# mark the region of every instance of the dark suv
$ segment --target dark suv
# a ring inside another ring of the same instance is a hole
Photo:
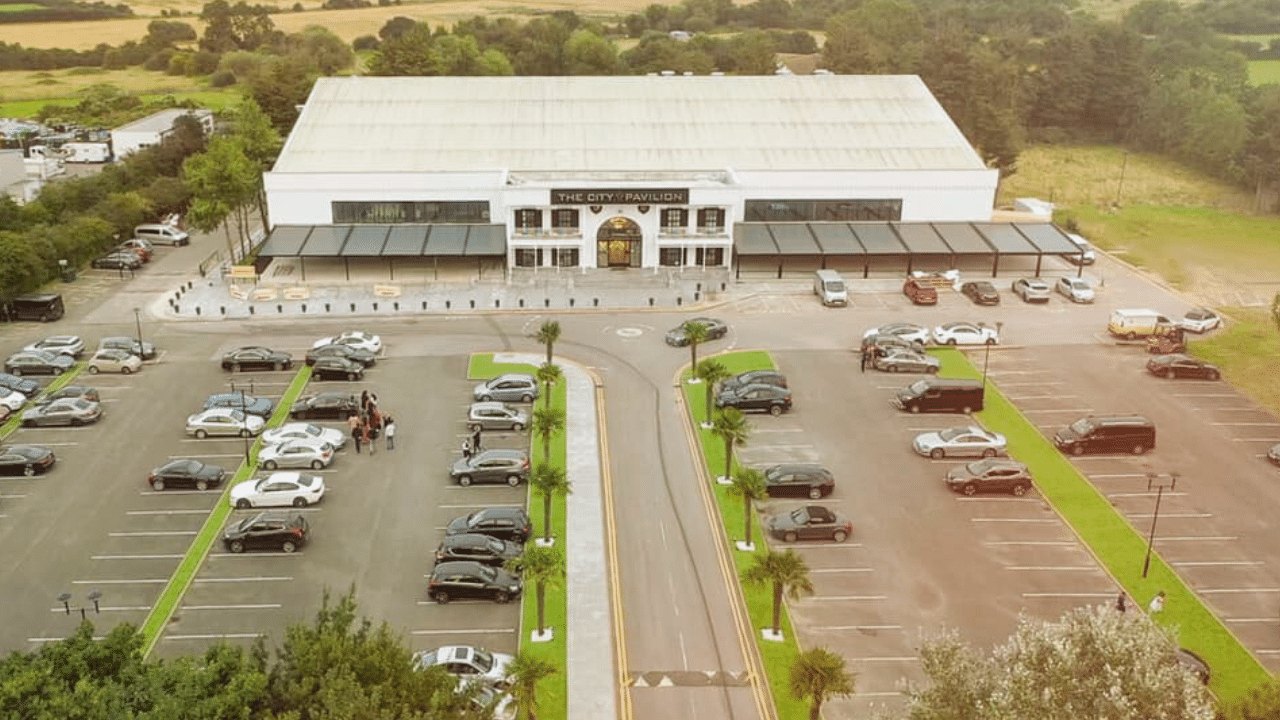
[[[453,561],[438,563],[430,574],[427,591],[428,597],[440,604],[445,604],[454,599],[488,599],[498,603],[505,603],[520,596],[522,588],[521,580],[507,571],[472,561]]]
[[[824,467],[814,464],[784,464],[770,467],[765,471],[766,489],[769,497],[801,496],[816,500],[831,494],[834,489],[834,478],[831,472]]]
[[[248,549],[277,549],[290,554],[305,544],[308,538],[309,528],[307,521],[301,514],[290,514],[269,512],[256,515],[232,524],[224,533],[223,540],[225,546],[231,553],[241,553]]]
[[[788,382],[785,375],[775,370],[755,370],[742,373],[722,381],[720,387],[721,391],[734,389],[749,385],[758,384],[771,385],[783,388],[788,388]]]
[[[524,543],[531,535],[533,530],[531,520],[526,511],[522,507],[508,506],[484,508],[463,516],[452,519],[446,527],[446,536],[467,533],[479,533],[491,537],[516,543]]]
[[[788,388],[765,384],[751,384],[721,391],[716,397],[715,405],[720,408],[731,407],[744,411],[767,412],[775,416],[790,410],[792,406],[792,395]]]
[[[484,450],[477,454],[457,460],[450,469],[450,477],[465,487],[475,483],[505,483],[514,487],[527,479],[530,465],[528,455],[525,451],[510,449],[492,449]]]
[[[1086,416],[1057,432],[1054,437],[1054,444],[1065,453],[1076,455],[1100,453],[1131,453],[1139,456],[1156,446],[1156,430],[1154,424],[1144,417],[1135,415],[1114,415],[1110,416]]]
[[[226,392],[211,394],[203,404],[202,409],[223,408],[240,409],[247,413],[260,416],[265,419],[270,417],[274,409],[275,404],[273,400],[239,392]]]
[[[478,562],[489,566],[502,567],[510,560],[517,558],[522,553],[522,545],[477,533],[463,533],[465,534],[447,535],[436,550],[435,559],[437,563],[462,560]]]

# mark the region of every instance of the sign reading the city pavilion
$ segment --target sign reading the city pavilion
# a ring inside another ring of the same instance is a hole
[[[688,189],[652,189],[631,188],[623,189],[551,189],[551,205],[572,205],[665,204],[684,205],[688,204],[689,193]]]

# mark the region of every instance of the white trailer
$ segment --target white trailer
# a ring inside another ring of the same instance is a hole
[[[62,145],[63,157],[66,162],[83,163],[103,163],[111,160],[111,149],[107,143],[99,142],[73,142]]]

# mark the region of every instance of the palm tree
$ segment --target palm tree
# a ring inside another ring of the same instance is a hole
[[[854,693],[855,675],[847,670],[844,658],[821,647],[801,652],[790,669],[789,688],[793,697],[801,700],[810,699],[809,720],[819,720],[823,702],[832,697],[848,697]]]
[[[543,462],[535,466],[530,476],[530,486],[543,497],[544,519],[544,541],[549,545],[551,540],[552,508],[552,502],[553,496],[563,496],[571,492],[571,485],[563,468],[551,465],[545,457]]]
[[[780,637],[780,612],[784,593],[793,600],[799,599],[802,594],[813,594],[813,586],[810,580],[808,567],[802,558],[791,549],[784,552],[770,551],[755,554],[754,564],[741,573],[743,581],[752,585],[771,584],[773,597],[771,633],[776,637]]]
[[[559,366],[551,363],[545,363],[537,369],[535,374],[536,380],[543,384],[544,394],[544,407],[550,407],[551,403],[551,389],[553,385],[559,383],[563,378],[563,374]]]
[[[705,413],[702,426],[707,429],[711,424],[713,405],[716,384],[730,377],[731,374],[723,364],[717,361],[708,359],[699,364],[694,372],[695,377],[703,381],[705,390]]]
[[[557,672],[557,668],[549,662],[531,654],[527,649],[518,653],[508,666],[508,679],[511,687],[510,691],[517,707],[528,720],[536,720],[536,687],[539,681]]]
[[[698,345],[708,339],[709,328],[706,324],[694,321],[686,321],[683,325],[685,337],[689,345],[691,353],[691,363],[690,368],[691,372],[695,371],[698,365],[697,356]]]
[[[741,546],[745,549],[751,549],[752,541],[752,514],[753,502],[763,499],[767,496],[766,482],[762,472],[753,468],[740,468],[732,475],[732,483],[729,489],[729,493],[743,498],[744,510],[744,534]]]
[[[532,420],[532,433],[540,439],[542,446],[542,462],[550,462],[550,446],[552,437],[557,433],[563,431],[566,423],[564,411],[560,408],[544,408],[535,408]]]
[[[726,481],[732,477],[733,454],[735,446],[745,444],[750,434],[751,426],[741,411],[736,408],[729,407],[721,410],[714,418],[711,430],[712,434],[723,441],[725,449],[725,467],[723,477]]]
[[[533,583],[535,587],[537,633],[540,637],[546,629],[544,613],[545,607],[545,590],[547,585],[556,585],[563,581],[565,574],[565,565],[564,556],[558,549],[531,544],[526,546],[520,556],[507,561],[508,569],[520,573],[526,583]]]
[[[554,345],[561,336],[561,329],[560,324],[556,321],[549,320],[543,322],[536,334],[535,339],[546,346],[546,364],[551,364],[553,361],[553,351]]]

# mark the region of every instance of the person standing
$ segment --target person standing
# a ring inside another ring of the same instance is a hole
[[[353,413],[347,417],[347,424],[350,432],[354,433],[358,428],[361,421],[360,415]]]
[[[351,433],[357,454],[360,454],[363,441],[365,436],[363,423],[357,418],[352,418],[356,420],[352,425]]]
[[[372,430],[369,424],[367,423],[362,425],[361,433],[362,431],[362,438],[365,443],[369,444],[370,455],[375,454],[376,450],[372,440]]]
[[[1161,589],[1151,601],[1148,607],[1149,614],[1154,615],[1161,613],[1163,610],[1165,605],[1166,593]]]
[[[1127,609],[1127,605],[1125,593],[1123,591],[1118,594],[1115,609],[1120,613],[1125,613]]]
[[[472,452],[472,447],[469,440],[464,438],[462,445],[462,454],[464,459],[470,459]]]
[[[364,390],[361,395],[360,402],[360,413],[363,418],[367,418],[370,399],[370,394],[368,390]]]
[[[471,447],[472,453],[478,453],[481,449],[481,430],[478,426],[473,432],[471,439]]]
[[[393,451],[395,446],[394,444],[395,430],[396,428],[394,418],[388,414],[385,419],[385,424],[384,429],[386,440],[386,447],[388,451]]]
[[[381,434],[381,414],[377,411],[376,406],[371,405],[370,418],[368,424],[368,428],[369,434],[368,438],[370,454],[376,453],[376,441]]]
[[[865,373],[866,368],[868,361],[868,355],[867,351],[865,347],[862,347],[860,354],[860,371]]]

